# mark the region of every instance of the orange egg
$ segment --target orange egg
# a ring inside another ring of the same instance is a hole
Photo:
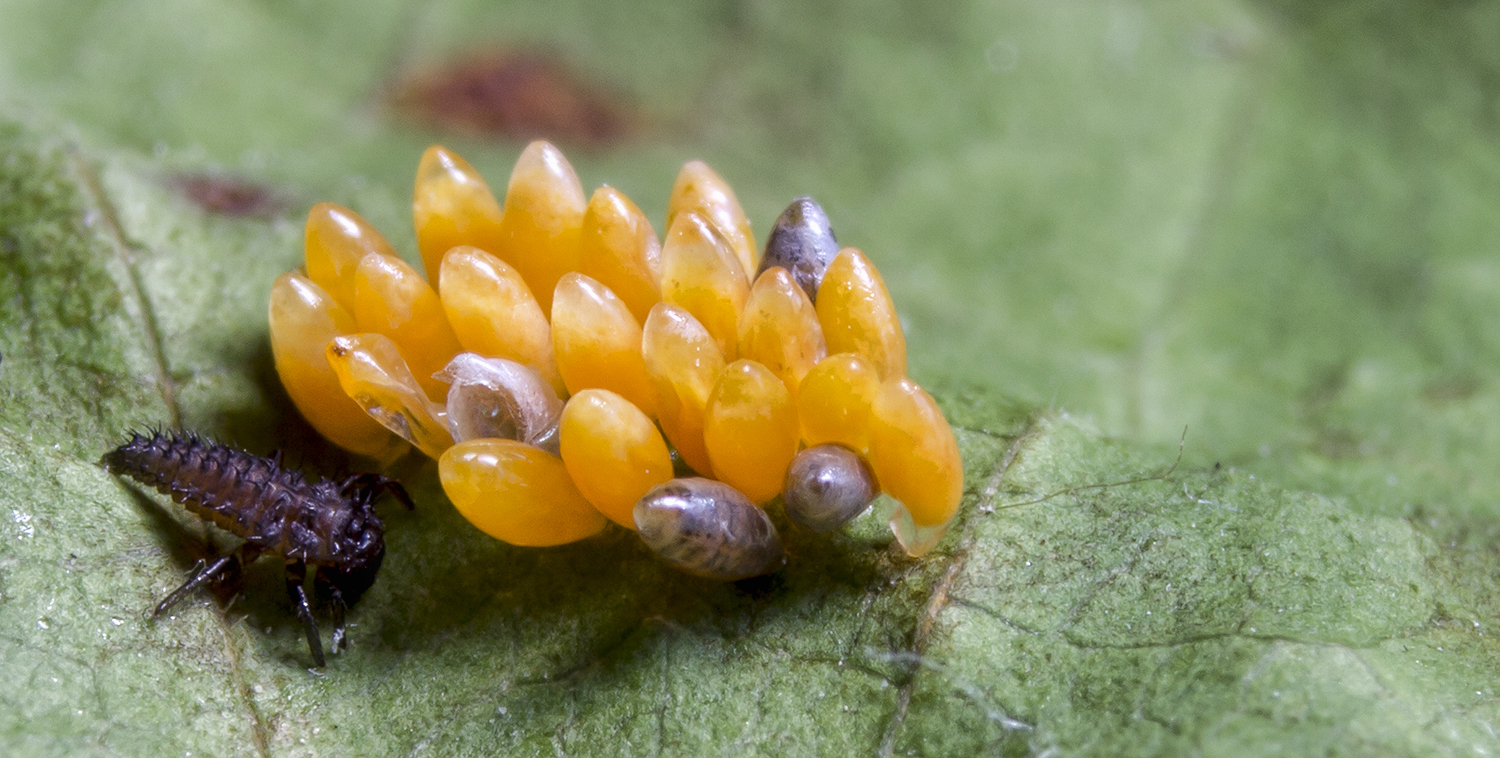
[[[329,293],[345,309],[353,309],[356,268],[365,255],[373,253],[396,257],[396,253],[380,232],[352,210],[327,202],[315,205],[310,211],[306,222],[304,247],[307,276]]]
[[[758,258],[752,229],[730,185],[703,161],[695,160],[685,164],[678,174],[669,199],[667,227],[672,227],[680,214],[687,211],[699,213],[713,224],[724,236],[744,272],[755,272]]]
[[[550,326],[543,310],[518,272],[496,256],[473,247],[459,247],[450,250],[443,260],[440,273],[443,288],[442,303],[447,317],[464,349],[488,356],[512,360],[532,368],[549,381],[560,394],[566,391],[554,357]]]
[[[704,443],[716,478],[740,490],[753,502],[763,503],[779,495],[785,483],[787,469],[796,453],[799,439],[796,408],[783,383],[767,368],[753,361],[739,360],[726,366],[715,385],[705,410],[703,431]]]
[[[669,231],[662,253],[662,300],[679,307],[692,314],[714,338],[726,359],[734,359],[738,350],[738,321],[749,294],[749,283],[737,257],[724,239],[708,220],[694,211],[679,214]]]
[[[660,303],[654,307],[643,328],[642,353],[647,371],[656,389],[658,417],[664,432],[685,462],[700,474],[711,475],[712,467],[703,440],[703,415],[713,388],[724,368],[725,361],[716,341],[693,316],[681,308],[665,303]]]
[[[577,541],[598,533],[607,525],[607,519],[585,499],[573,483],[560,458],[518,441],[494,439],[475,439],[453,445],[439,459],[439,475],[444,490],[459,512],[475,526],[491,536],[514,545],[527,546],[553,546]]]
[[[845,248],[834,259],[825,272],[816,303],[816,309],[829,354],[854,351],[869,361],[883,379],[904,376],[906,372],[906,344],[899,318],[880,275],[872,263],[857,249]]]
[[[753,360],[765,366],[780,378],[795,398],[801,381],[811,369],[826,356],[826,346],[814,306],[785,269],[773,267],[761,274],[752,287],[739,321],[738,334],[739,357]]]
[[[609,186],[602,186],[594,192],[584,214],[579,257],[579,272],[591,277],[610,289],[624,302],[638,322],[643,322],[660,297],[661,264],[660,243],[649,221],[637,206],[621,192]]]
[[[269,309],[270,339],[276,370],[288,394],[305,419],[325,438],[346,450],[384,462],[392,461],[408,449],[407,444],[375,421],[341,389],[338,377],[325,357],[325,348],[334,337],[358,331],[353,315],[318,285],[306,277],[290,272],[279,277],[272,286]]]
[[[649,416],[656,416],[655,391],[647,374],[642,355],[642,330],[624,303],[604,285],[580,273],[570,271],[559,282],[554,296],[551,325],[555,358],[568,392],[574,393],[590,388],[607,389],[620,394]]]
[[[581,184],[574,170],[558,149],[544,140],[529,144],[519,158],[513,170],[507,191],[498,249],[491,251],[515,268],[526,282],[544,313],[550,313],[554,288],[563,274],[578,269],[583,218],[587,203]]]
[[[413,268],[394,256],[371,253],[362,258],[355,272],[354,314],[361,331],[381,333],[393,341],[418,382],[431,399],[440,400],[446,393],[446,386],[432,376],[462,349],[444,313],[443,305],[436,293]]]
[[[444,255],[454,246],[467,245],[494,252],[500,247],[500,227],[503,213],[491,190],[474,167],[457,155],[435,144],[424,153],[419,164],[413,194],[414,223],[418,245],[428,280],[436,287],[439,280],[439,267]]]
[[[585,389],[571,397],[563,412],[560,427],[561,456],[573,481],[583,496],[608,518],[629,529],[636,529],[633,513],[636,502],[647,490],[673,478],[673,466],[667,446],[652,420],[622,396],[603,389]]]

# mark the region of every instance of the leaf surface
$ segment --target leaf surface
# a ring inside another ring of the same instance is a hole
[[[0,683],[0,753],[11,754],[767,754],[1012,755],[1491,754],[1494,736],[1500,473],[1500,257],[1500,141],[1495,133],[1500,4],[1281,3],[731,6],[499,8],[478,4],[17,3],[0,6]],[[179,509],[106,475],[94,462],[130,428],[180,424],[332,474],[361,466],[321,443],[279,389],[265,334],[269,283],[300,260],[301,212],[321,198],[355,206],[414,259],[406,194],[420,148],[440,139],[472,160],[498,189],[521,145],[423,131],[381,98],[392,77],[497,38],[508,46],[544,45],[636,101],[646,133],[614,148],[569,152],[586,183],[611,182],[660,220],[676,165],[703,156],[733,183],[760,233],[791,196],[811,192],[827,207],[842,241],[862,247],[881,268],[907,323],[913,376],[932,388],[958,430],[968,490],[952,535],[926,560],[902,558],[876,512],[830,539],[786,531],[791,564],[771,580],[722,586],[673,573],[621,531],[549,551],[508,547],[482,536],[447,506],[428,462],[397,463],[420,508],[386,510],[390,553],[378,583],[351,613],[353,648],[315,673],[271,562],[247,570],[241,597],[203,593],[154,623],[147,612],[217,540]],[[258,182],[278,205],[267,217],[218,215],[193,202],[176,177],[206,173]]]

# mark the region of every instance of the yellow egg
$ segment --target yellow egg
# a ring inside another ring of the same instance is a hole
[[[662,251],[662,300],[679,307],[692,314],[714,338],[726,359],[734,359],[738,350],[738,320],[749,294],[749,283],[738,259],[723,237],[707,219],[694,211],[679,213],[670,229]]]
[[[490,253],[471,247],[460,247],[452,250],[444,257],[440,272],[442,284],[442,303],[447,317],[464,349],[488,356],[508,359],[532,368],[551,383],[559,394],[565,393],[565,387],[555,361],[550,326],[543,311],[519,273],[512,267]]]
[[[602,186],[593,193],[584,215],[580,248],[579,271],[606,286],[625,303],[638,323],[643,322],[660,297],[661,263],[659,241],[649,221],[637,206],[621,192],[609,186]]]
[[[834,259],[825,272],[816,303],[816,309],[829,353],[853,352],[859,354],[872,364],[882,379],[904,376],[906,372],[906,344],[899,318],[880,275],[872,263],[856,248],[844,248]]]
[[[869,412],[881,385],[879,376],[868,362],[855,353],[840,353],[821,360],[802,380],[796,399],[802,438],[809,447],[826,443],[839,443],[857,452],[866,453],[869,447]]]
[[[785,484],[787,470],[797,450],[799,436],[796,408],[783,383],[767,368],[751,360],[738,360],[725,367],[710,396],[704,415],[704,443],[716,478],[744,493],[752,502],[763,503],[779,495]]]
[[[883,382],[871,408],[870,421],[870,464],[882,489],[904,504],[917,527],[947,524],[955,514],[963,495],[963,467],[955,436],[936,402],[916,383],[904,377],[894,377]]]
[[[665,434],[685,462],[700,474],[712,475],[712,468],[703,441],[703,414],[710,394],[725,366],[725,361],[714,339],[693,316],[681,308],[660,302],[649,315],[643,328],[642,352],[647,371],[656,389],[658,418]]]
[[[552,296],[557,282],[563,274],[578,268],[583,217],[587,202],[580,182],[572,167],[558,149],[546,141],[535,141],[523,151],[513,170],[507,191],[499,247],[491,252],[514,267],[526,282],[544,313],[550,313]]]
[[[375,421],[341,389],[338,378],[325,357],[325,348],[334,337],[358,331],[353,316],[320,287],[308,278],[289,272],[279,277],[272,286],[269,309],[270,338],[276,370],[286,391],[305,419],[325,438],[346,450],[384,462],[392,461],[408,449],[408,445]]]
[[[780,378],[795,398],[804,376],[826,356],[826,347],[815,309],[805,293],[786,270],[773,266],[760,275],[751,289],[739,322],[738,335],[739,357],[756,361],[769,369]]]
[[[568,391],[574,393],[590,388],[608,389],[624,397],[649,416],[656,416],[655,391],[647,374],[642,356],[642,330],[624,303],[602,284],[580,273],[570,271],[559,282],[554,296],[551,325],[555,359]]]
[[[413,268],[394,256],[370,253],[361,260],[355,272],[354,315],[361,331],[383,334],[395,343],[406,363],[430,399],[440,400],[446,395],[447,387],[431,375],[443,368],[462,348],[448,322],[437,294]]]
[[[680,213],[687,211],[697,212],[712,222],[727,240],[744,272],[756,272],[758,257],[752,229],[730,185],[703,161],[693,160],[684,165],[676,178],[668,204],[668,228],[672,227]]]
[[[462,515],[486,534],[511,544],[525,546],[553,546],[577,541],[598,533],[607,523],[605,517],[586,500],[574,485],[561,459],[524,443],[510,440],[477,439],[455,444],[439,459],[439,474],[444,491]]]
[[[561,456],[573,481],[585,498],[607,517],[626,528],[636,530],[633,512],[636,502],[649,489],[673,478],[673,466],[667,446],[652,420],[622,396],[603,389],[586,389],[574,394],[563,411],[560,428]]]
[[[307,276],[332,296],[345,309],[354,308],[355,269],[366,254],[375,253],[396,257],[395,251],[380,232],[352,210],[327,202],[314,205],[306,220],[304,245]]]
[[[413,208],[416,237],[428,280],[437,286],[441,261],[446,252],[455,246],[467,245],[494,252],[499,249],[502,210],[488,186],[474,167],[455,154],[435,144],[424,153],[419,164],[415,183]]]

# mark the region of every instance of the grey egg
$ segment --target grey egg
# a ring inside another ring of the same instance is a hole
[[[715,480],[694,477],[674,479],[652,488],[634,505],[634,519],[641,538],[655,552],[669,563],[689,573],[716,580],[733,581],[770,573],[778,569],[785,561],[784,551],[776,531],[764,512],[736,489]]]
[[[779,266],[788,271],[796,282],[814,303],[826,269],[838,253],[840,248],[825,212],[818,203],[807,195],[795,199],[778,218],[770,234],[756,276],[770,268]]]
[[[799,452],[789,467],[783,498],[787,515],[797,525],[817,533],[833,531],[860,514],[869,506],[877,493],[872,472],[860,455],[839,444],[823,444]]]

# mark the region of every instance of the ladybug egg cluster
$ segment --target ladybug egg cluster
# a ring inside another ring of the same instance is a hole
[[[866,509],[880,491],[899,501],[891,528],[908,553],[922,555],[940,540],[962,497],[962,469],[954,434],[931,397],[906,375],[906,346],[897,315],[878,271],[858,249],[839,248],[822,208],[802,197],[781,214],[760,256],[749,224],[730,187],[702,161],[684,165],[671,192],[664,242],[632,200],[607,185],[587,197],[573,169],[555,146],[537,141],[524,150],[511,176],[503,208],[471,165],[442,147],[429,148],[417,169],[413,219],[426,276],[401,260],[380,233],[351,210],[327,203],[313,207],[306,226],[306,268],[278,278],[270,302],[270,329],[277,370],[294,403],[322,435],[350,451],[388,462],[413,445],[438,462],[443,489],[461,513],[484,532],[512,544],[540,546],[568,543],[598,533],[610,521],[637,532],[656,553],[686,571],[719,579],[737,579],[774,571],[784,560],[780,541],[762,506],[780,496],[791,522],[819,533],[837,528]]]

